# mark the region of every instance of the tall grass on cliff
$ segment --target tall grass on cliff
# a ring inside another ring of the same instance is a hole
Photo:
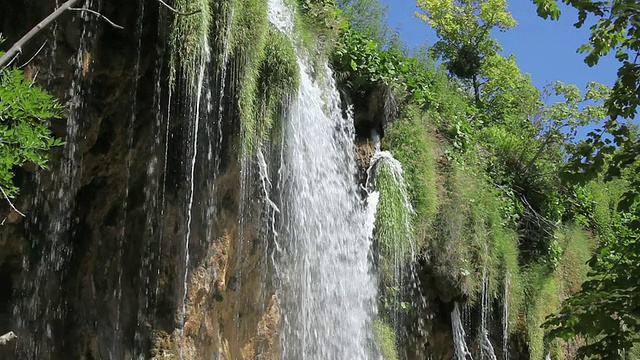
[[[211,27],[212,15],[210,4],[210,0],[176,0],[173,4],[176,10],[189,15],[182,15],[174,16],[169,41],[169,45],[171,49],[169,61],[170,63],[170,84],[174,84],[178,77],[183,77],[187,87],[191,89],[196,87],[200,67],[204,62],[208,61],[209,51],[209,39]]]

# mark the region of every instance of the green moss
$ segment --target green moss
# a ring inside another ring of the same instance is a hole
[[[423,245],[426,234],[430,229],[438,208],[438,192],[435,160],[433,155],[436,148],[434,142],[430,136],[432,132],[428,125],[427,118],[415,108],[409,107],[402,113],[399,119],[385,128],[384,146],[391,151],[398,160],[402,163],[408,185],[410,198],[416,214],[414,227],[419,246]]]
[[[546,265],[539,265],[532,268],[529,274],[532,288],[530,290],[527,298],[530,299],[527,307],[526,316],[526,324],[530,358],[533,359],[543,359],[546,354],[546,350],[544,340],[544,331],[540,326],[544,321],[547,316],[558,309],[561,303],[557,281],[553,276],[545,276]]]
[[[374,333],[375,339],[381,351],[382,358],[385,360],[395,360],[399,359],[399,357],[395,345],[396,341],[396,337],[395,333],[393,329],[389,324],[379,318],[374,321]]]
[[[243,150],[247,152],[251,152],[268,138],[283,102],[287,95],[292,95],[297,91],[299,83],[299,72],[295,50],[290,40],[283,34],[269,25],[267,18],[266,0],[240,0],[235,2],[232,35],[233,54],[240,63],[240,77],[238,106],[240,115]]]
[[[550,344],[545,344],[545,332],[540,326],[545,320],[547,316],[559,310],[563,300],[580,289],[582,283],[586,280],[589,268],[586,263],[590,256],[595,242],[589,235],[577,226],[572,225],[561,228],[557,236],[557,241],[561,251],[561,260],[554,271],[550,272],[548,266],[541,264],[536,264],[526,269],[526,294],[527,301],[525,305],[526,327],[530,350],[531,358],[544,358],[547,351],[551,352],[554,358],[559,359],[564,358],[563,346],[564,342],[557,340]]]
[[[380,275],[385,286],[395,286],[394,280],[400,277],[400,265],[407,264],[411,261],[412,243],[412,235],[411,222],[413,214],[411,208],[407,207],[406,189],[402,179],[398,178],[399,174],[394,174],[389,164],[382,159],[375,182],[376,189],[380,194],[380,199],[378,205],[375,224],[376,232],[376,242],[378,247]]]
[[[517,234],[514,230],[496,225],[493,228],[493,249],[492,254],[494,281],[500,285],[497,290],[503,305],[508,306],[508,328],[510,333],[513,333],[517,327],[523,304],[523,288],[521,275],[518,260],[519,255]]]
[[[311,53],[321,53],[325,55],[332,51],[340,32],[343,20],[341,16],[339,8],[334,0],[298,0],[295,23],[295,30],[307,50]]]
[[[188,88],[192,88],[196,86],[199,72],[199,67],[206,59],[208,55],[208,45],[212,16],[210,5],[210,0],[176,0],[173,4],[174,8],[181,12],[188,13],[197,12],[190,15],[174,16],[169,42],[171,50],[170,55],[170,83],[174,84],[176,80],[177,76],[183,76]]]
[[[243,121],[243,130],[249,147],[265,142],[281,112],[283,103],[287,97],[296,93],[299,86],[299,69],[295,50],[289,39],[283,34],[274,28],[270,28],[267,43],[264,50],[264,57],[260,65],[255,98],[256,104],[254,109],[256,113],[254,117]]]

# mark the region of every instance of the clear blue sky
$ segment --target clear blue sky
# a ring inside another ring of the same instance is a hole
[[[583,62],[584,55],[576,52],[577,48],[588,41],[589,35],[588,25],[578,30],[573,25],[577,19],[575,10],[562,6],[562,14],[559,21],[545,20],[537,16],[535,6],[531,0],[508,0],[509,9],[518,23],[516,27],[504,33],[499,33],[495,35],[503,46],[505,54],[514,54],[521,71],[531,74],[534,85],[541,89],[546,83],[557,80],[578,85],[582,90],[588,81],[595,81],[612,86],[617,76],[618,63],[613,56],[600,60],[599,64],[591,68]],[[435,34],[427,25],[413,15],[417,9],[414,0],[379,0],[388,7],[387,13],[389,26],[399,30],[402,38],[410,47],[426,44],[430,45],[437,41]]]

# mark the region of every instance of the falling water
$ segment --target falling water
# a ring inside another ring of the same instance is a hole
[[[454,348],[454,352],[457,360],[462,360],[473,359],[466,343],[466,336],[462,322],[460,312],[458,301],[454,304],[454,308],[451,314],[451,319],[453,336]]]
[[[509,349],[508,345],[509,337],[509,327],[508,329],[509,321],[509,292],[511,284],[511,274],[507,273],[505,277],[504,291],[503,304],[503,313],[502,319],[503,331],[502,348],[504,360],[509,360]]]
[[[322,86],[311,79],[306,61],[299,60],[301,82],[297,101],[293,105],[286,136],[287,147],[285,157],[286,180],[290,185],[283,196],[286,205],[284,209],[286,221],[284,229],[288,242],[277,267],[282,281],[282,291],[284,322],[283,359],[365,359],[371,356],[368,349],[371,321],[374,311],[376,287],[369,260],[371,242],[365,209],[359,197],[355,177],[355,160],[352,152],[344,149],[353,149],[353,131],[351,118],[342,118],[338,92],[331,81],[332,74],[326,65],[323,70],[328,86]]]
[[[355,176],[354,137],[352,117],[343,117],[339,94],[333,81],[333,75],[326,64],[317,70],[323,81],[312,78],[307,56],[299,52],[300,89],[287,115],[281,169],[282,181],[288,185],[282,188],[282,251],[276,256],[276,270],[279,281],[278,297],[281,301],[283,318],[282,359],[367,359],[373,356],[370,346],[372,335],[370,329],[375,307],[376,286],[369,257],[370,253],[372,224],[365,205],[359,197]],[[282,31],[288,34],[293,25],[291,13],[281,0],[269,0],[269,20]]]
[[[16,352],[19,358],[38,359],[48,359],[55,350],[52,344],[61,339],[53,339],[59,327],[66,319],[66,309],[59,286],[66,275],[66,265],[71,254],[72,248],[67,236],[71,230],[73,222],[71,215],[81,173],[80,162],[81,155],[78,149],[78,142],[85,106],[84,98],[91,84],[86,75],[91,71],[90,44],[94,35],[96,24],[90,14],[83,12],[80,16],[83,24],[78,49],[75,56],[69,60],[75,70],[69,93],[67,126],[63,154],[57,169],[46,174],[38,174],[36,181],[41,185],[44,181],[52,183],[51,199],[37,197],[35,201],[42,201],[42,204],[35,204],[34,208],[45,208],[43,218],[34,215],[34,223],[27,226],[36,228],[28,232],[36,234],[32,240],[33,248],[40,253],[41,257],[32,263],[24,261],[25,272],[29,273],[28,280],[22,285],[24,296],[12,310],[17,321],[17,335],[21,339],[18,343]],[[94,1],[87,1],[86,6],[99,10],[99,5]]]
[[[408,192],[408,186],[404,178],[401,163],[393,157],[389,151],[380,151],[379,137],[375,131],[372,135],[377,151],[370,160],[370,165],[368,171],[367,187],[368,192],[378,188],[378,177],[383,169],[389,172],[393,180],[393,189],[400,192],[395,194],[384,192],[380,193],[380,201],[395,202],[399,199],[387,199],[383,197],[400,197],[402,209],[395,216],[402,217],[400,228],[384,229],[377,230],[387,232],[387,237],[393,238],[393,243],[385,245],[392,248],[379,251],[380,257],[379,263],[382,290],[391,322],[397,335],[403,335],[404,330],[403,317],[406,313],[404,307],[409,299],[409,292],[416,283],[412,265],[415,258],[415,247],[412,234],[412,218],[414,212]]]
[[[482,291],[481,296],[481,304],[480,309],[481,313],[480,336],[480,350],[481,360],[487,359],[492,360],[497,360],[494,349],[489,339],[488,326],[490,306],[490,299],[488,289],[488,279],[485,266],[483,270]]]

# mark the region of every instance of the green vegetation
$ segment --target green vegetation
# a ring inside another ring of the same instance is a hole
[[[509,302],[509,329],[529,341],[532,358],[542,358],[549,350],[556,359],[573,355],[569,348],[581,347],[580,355],[620,358],[638,341],[640,294],[635,280],[640,276],[639,255],[640,206],[636,205],[640,193],[638,131],[632,126],[606,119],[612,116],[628,116],[637,105],[637,65],[628,54],[638,50],[637,3],[624,1],[612,7],[611,2],[565,1],[581,10],[580,24],[588,13],[599,18],[590,45],[581,49],[590,52],[587,61],[593,63],[608,50],[615,50],[624,67],[614,89],[590,82],[583,93],[576,86],[557,82],[536,90],[527,74],[520,73],[513,56],[500,55],[501,46],[490,34],[491,29],[506,30],[516,25],[503,0],[418,0],[419,16],[436,31],[440,39],[430,50],[430,55],[443,60],[446,73],[434,65],[434,60],[419,53],[410,56],[398,47],[386,47],[382,9],[365,0],[345,0],[340,3],[353,26],[344,26],[332,59],[341,84],[358,106],[358,102],[381,101],[373,95],[381,89],[392,89],[384,100],[385,116],[383,146],[402,162],[415,215],[411,226],[420,261],[424,262],[445,301],[478,299],[482,288],[482,273],[486,274],[490,298]],[[397,206],[381,192],[380,214],[397,219]],[[558,16],[553,0],[536,0],[543,14]],[[581,127],[599,125],[584,141],[575,137]],[[370,20],[357,13],[370,5],[376,10]],[[375,239],[387,247],[391,239],[381,231]],[[553,104],[542,103],[548,95],[561,98]],[[559,337],[567,340],[579,336],[568,347]],[[539,327],[551,315],[545,329]]]
[[[174,17],[169,43],[171,49],[170,58],[170,82],[173,86],[178,77],[183,77],[186,85],[187,89],[196,89],[200,72],[200,65],[207,61],[209,54],[209,37],[212,18],[210,4],[210,0],[199,0],[195,1],[185,0],[178,0],[173,3],[174,8],[182,13],[188,13],[191,15],[179,15]]]
[[[527,308],[526,321],[531,358],[543,358],[549,350],[556,359],[565,359],[561,345],[565,342],[556,340],[548,344],[545,331],[540,325],[544,322],[546,317],[558,311],[564,299],[579,291],[582,283],[587,280],[588,266],[586,262],[590,258],[594,245],[594,239],[587,233],[575,225],[570,225],[558,231],[558,245],[561,251],[560,260],[556,269],[550,273],[547,266],[541,263],[532,265],[525,270]]]
[[[15,168],[27,163],[31,163],[46,169],[48,158],[48,152],[51,147],[62,145],[62,141],[54,137],[48,127],[48,120],[61,119],[64,115],[62,106],[50,95],[27,79],[21,70],[13,68],[0,69],[0,187],[4,193],[0,196],[13,197],[17,194],[19,190],[14,183]]]
[[[617,204],[616,209],[605,211],[600,207],[594,217],[583,214],[598,231],[602,241],[590,261],[590,280],[583,285],[581,291],[566,301],[561,312],[550,319],[545,325],[550,330],[550,336],[568,339],[578,335],[588,339],[578,352],[581,358],[594,357],[616,359],[625,358],[640,341],[640,290],[636,280],[640,274],[640,240],[640,178],[637,174],[640,151],[637,127],[624,121],[635,117],[640,100],[640,66],[637,55],[640,50],[640,4],[636,1],[610,1],[562,0],[578,10],[577,28],[583,26],[588,16],[595,16],[596,22],[591,28],[591,36],[588,43],[581,46],[578,51],[586,53],[585,62],[590,66],[596,65],[601,57],[613,52],[621,64],[617,73],[618,78],[606,101],[606,108],[609,119],[578,143],[572,152],[563,178],[570,184],[584,184],[595,180],[602,186],[601,181],[626,180],[627,184],[621,197],[611,197]],[[561,15],[556,0],[533,0],[538,6],[538,13],[541,17],[556,19]],[[611,215],[612,225],[605,224],[597,218],[607,214]]]
[[[396,337],[392,327],[388,324],[382,320],[376,319],[374,322],[374,334],[376,342],[381,350],[382,358],[385,360],[398,360],[399,358],[398,354],[395,347],[396,345]]]
[[[402,175],[392,170],[391,165],[383,159],[379,165],[378,172],[375,181],[375,188],[380,194],[380,200],[376,217],[376,235],[379,259],[379,269],[383,283],[387,286],[394,286],[393,280],[400,278],[404,275],[400,273],[399,264],[405,264],[411,261],[413,242],[413,237],[411,225],[413,214],[412,209],[407,206],[408,196]]]
[[[241,0],[235,2],[234,16],[232,20],[232,54],[240,64],[239,105],[241,124],[241,136],[244,151],[251,153],[267,139],[274,124],[278,119],[279,111],[287,96],[295,93],[298,89],[299,77],[299,72],[295,50],[289,38],[268,24],[266,13],[266,0]]]
[[[392,150],[394,157],[402,164],[405,178],[408,184],[408,192],[415,215],[412,220],[414,232],[416,239],[416,246],[419,248],[425,244],[424,240],[437,211],[438,205],[437,171],[433,152],[437,151],[435,143],[430,134],[433,130],[429,128],[428,119],[423,117],[417,109],[409,107],[400,115],[398,120],[388,126],[385,130],[384,146]],[[381,194],[381,201],[384,201],[384,194]]]
[[[480,104],[480,78],[487,73],[485,62],[486,58],[498,56],[496,51],[501,50],[499,43],[489,34],[493,28],[504,31],[517,25],[510,13],[506,11],[507,5],[506,0],[418,0],[417,4],[420,10],[415,14],[435,30],[439,39],[431,49],[434,56],[443,59],[449,72],[462,79],[471,80],[476,102]]]

